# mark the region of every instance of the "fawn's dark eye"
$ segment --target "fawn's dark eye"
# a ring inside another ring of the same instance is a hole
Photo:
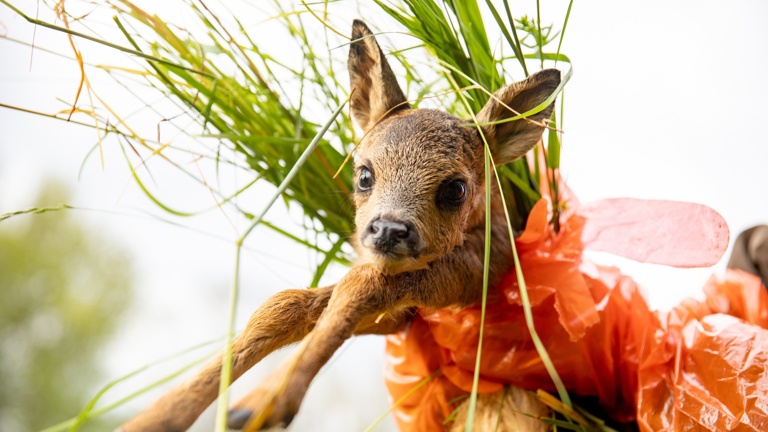
[[[466,184],[463,180],[455,179],[446,182],[442,184],[438,191],[437,200],[438,205],[446,209],[453,210],[457,209],[466,200],[467,192],[467,188]]]
[[[373,175],[369,169],[365,167],[361,167],[359,170],[358,184],[357,185],[358,190],[364,192],[369,190],[373,187],[374,183]]]

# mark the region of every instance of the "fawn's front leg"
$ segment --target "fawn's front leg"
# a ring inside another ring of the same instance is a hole
[[[229,428],[238,430],[243,428],[255,413],[260,413],[264,411],[266,402],[274,399],[290,373],[290,360],[286,360],[266,377],[255,388],[233,405],[229,413],[228,424]],[[396,332],[404,328],[416,312],[415,308],[406,308],[382,315],[368,316],[360,322],[354,332],[355,335],[384,335]]]
[[[248,411],[233,410],[231,420],[238,427],[245,418],[251,417],[245,427],[245,431],[278,426],[285,427],[290,423],[297,412],[311,382],[321,368],[346,339],[352,336],[361,323],[374,320],[383,313],[392,314],[395,318],[394,325],[399,326],[406,320],[407,311],[398,307],[405,296],[399,284],[390,283],[395,279],[383,275],[371,265],[360,265],[350,270],[347,274],[336,286],[326,309],[311,332],[303,340],[288,359],[256,389],[254,398],[248,401]],[[376,332],[373,325],[368,331]]]
[[[244,400],[237,404],[230,414],[230,427],[252,431],[264,427],[287,426],[294,417],[313,378],[339,347],[353,332],[385,334],[399,330],[410,319],[415,307],[439,308],[454,305],[470,305],[479,301],[482,293],[484,240],[481,227],[469,233],[463,246],[435,261],[428,269],[386,276],[370,265],[361,265],[352,269],[337,285],[326,309],[313,330],[287,359]],[[508,240],[506,228],[494,227],[489,279],[491,284],[495,284],[508,265]],[[379,317],[383,325],[377,328],[375,324]]]
[[[298,341],[311,331],[331,297],[334,287],[330,286],[324,288],[282,291],[269,298],[251,317],[245,330],[234,339],[232,351],[233,359],[232,377],[233,381],[270,353],[284,346]],[[218,396],[222,358],[221,354],[208,364],[194,376],[165,394],[144,411],[120,427],[119,430],[126,432],[161,432],[182,431],[188,429],[198,417]]]

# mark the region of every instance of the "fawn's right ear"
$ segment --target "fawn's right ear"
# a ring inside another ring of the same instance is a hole
[[[555,69],[546,69],[531,75],[523,81],[513,83],[497,91],[476,116],[478,123],[491,123],[507,119],[530,110],[541,104],[553,93],[560,83],[560,72]],[[510,162],[522,156],[536,144],[541,137],[543,130],[542,121],[550,118],[554,105],[554,101],[543,110],[527,118],[495,124],[482,126],[483,131],[491,150],[495,164],[500,165]]]
[[[391,109],[409,108],[405,97],[383,53],[370,30],[364,22],[356,19],[353,24],[348,63],[352,96],[350,103],[352,113],[359,126],[366,132],[383,116]]]

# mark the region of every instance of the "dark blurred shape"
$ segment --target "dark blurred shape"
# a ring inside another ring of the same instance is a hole
[[[131,300],[131,269],[125,253],[111,241],[77,220],[78,213],[67,210],[33,215],[18,216],[0,222],[0,384],[0,431],[33,431],[48,427],[77,415],[103,382],[98,356],[118,324],[121,313],[125,311]],[[50,183],[41,192],[37,202],[47,205],[66,201],[69,194]],[[109,430],[105,424],[96,419],[85,424],[82,430]]]
[[[744,231],[736,238],[731,257],[728,263],[728,268],[738,269],[760,277],[764,286],[768,287],[768,225],[759,225]]]

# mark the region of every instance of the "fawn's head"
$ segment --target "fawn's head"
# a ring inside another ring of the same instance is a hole
[[[363,261],[373,263],[384,273],[392,274],[424,268],[432,261],[463,243],[465,232],[481,223],[484,212],[484,161],[483,140],[475,125],[438,110],[426,109],[411,109],[384,55],[368,27],[361,20],[354,20],[348,64],[352,92],[351,108],[354,119],[366,133],[354,155],[356,188],[354,193],[357,250]],[[540,105],[560,85],[559,71],[550,69],[532,75],[524,81],[514,83],[496,92],[495,96],[502,104],[492,97],[476,117],[479,123],[489,123],[517,115],[503,105],[521,113]],[[481,126],[496,164],[508,163],[523,155],[537,143],[543,130],[539,123],[551,115],[551,106],[526,120]]]

